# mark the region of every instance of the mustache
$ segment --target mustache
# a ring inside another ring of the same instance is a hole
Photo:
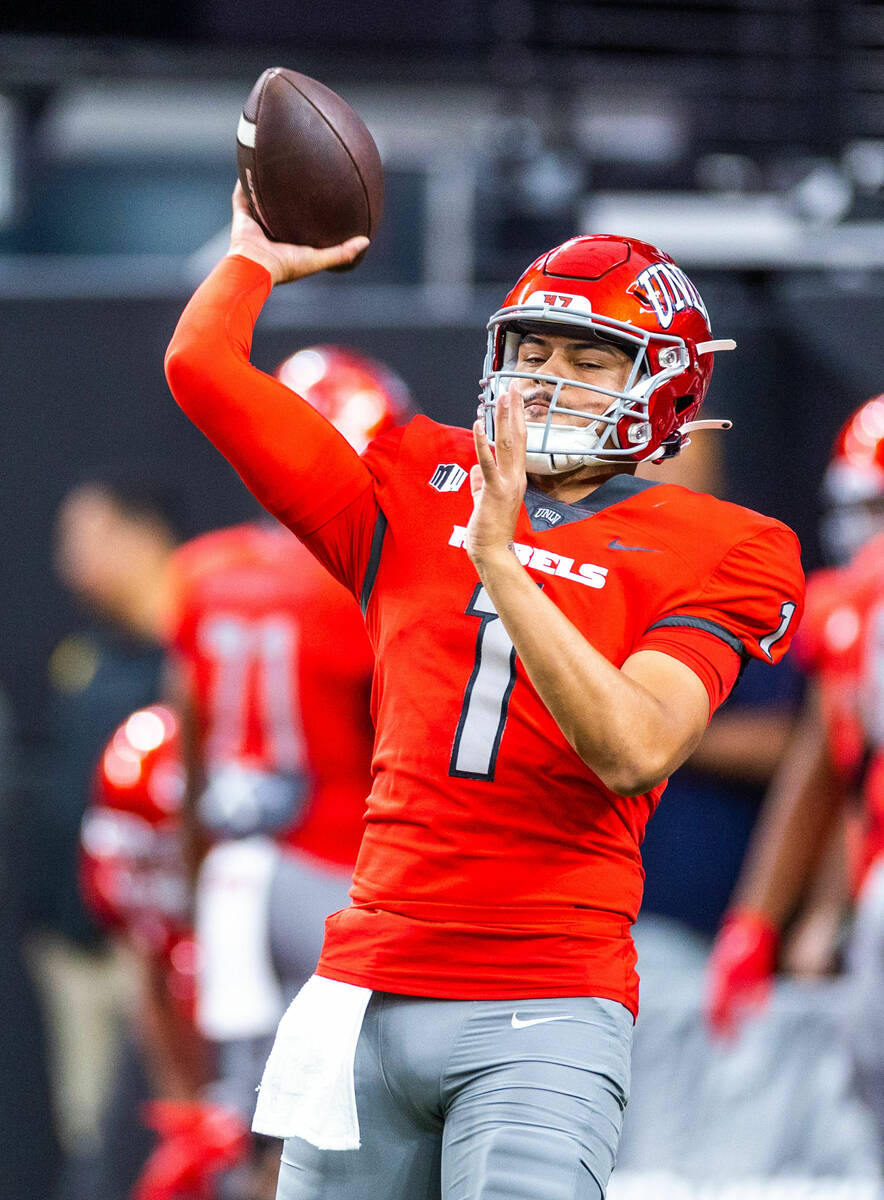
[[[552,403],[553,390],[541,387],[538,387],[522,394],[522,400],[525,407],[535,403],[543,403],[548,406]]]

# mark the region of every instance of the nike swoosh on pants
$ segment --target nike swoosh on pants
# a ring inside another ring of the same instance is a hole
[[[549,1017],[523,1020],[519,1019],[516,1013],[514,1013],[511,1022],[513,1028],[518,1029],[543,1023],[572,1019],[570,1015],[553,1016]]]

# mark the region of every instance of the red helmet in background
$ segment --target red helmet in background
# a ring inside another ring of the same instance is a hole
[[[870,398],[851,415],[841,429],[835,441],[829,465],[823,479],[823,499],[827,509],[821,525],[821,535],[827,557],[836,564],[849,561],[863,545],[884,528],[884,393]]]
[[[697,289],[668,255],[645,243],[622,236],[578,236],[541,256],[527,269],[488,324],[489,335],[483,382],[486,431],[493,442],[495,403],[514,377],[553,383],[554,390],[545,421],[528,423],[528,470],[540,474],[559,473],[589,463],[630,463],[671,456],[681,448],[702,404],[712,371],[714,351],[734,348],[732,340],[713,340],[708,315]],[[622,392],[577,381],[514,370],[521,336],[531,329],[552,335],[570,333],[577,337],[613,343],[631,357],[633,365]],[[607,410],[587,424],[586,412],[570,409],[559,403],[564,386],[582,388],[611,397]],[[556,413],[578,418],[580,423],[552,423]],[[698,423],[725,429],[730,423],[715,421]]]
[[[177,718],[169,708],[156,705],[135,712],[116,730],[104,751],[95,771],[92,803],[84,815],[81,833],[81,880],[85,899],[101,922],[131,939],[139,949],[158,954],[169,953],[187,929],[188,893],[183,857],[180,813],[186,784],[180,756]]]
[[[359,453],[378,435],[411,419],[418,411],[404,382],[385,365],[346,348],[334,345],[318,345],[299,350],[281,363],[275,371],[276,378],[298,394],[327,419]]]

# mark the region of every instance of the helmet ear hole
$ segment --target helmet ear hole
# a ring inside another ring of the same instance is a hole
[[[674,408],[676,415],[680,415],[695,403],[695,397],[692,395],[684,395],[674,399]]]

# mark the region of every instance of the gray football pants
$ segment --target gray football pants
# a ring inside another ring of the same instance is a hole
[[[353,1151],[321,1151],[297,1137],[285,1141],[276,1200],[494,1200],[601,1200],[614,1164],[627,1097],[633,1020],[631,1014],[617,1002],[585,997],[511,1001],[460,1001],[425,999],[376,992],[371,997],[357,1047],[355,1076],[361,1147]]]

